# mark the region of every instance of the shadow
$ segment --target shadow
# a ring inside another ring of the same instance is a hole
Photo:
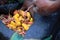
[[[9,38],[4,36],[0,31],[0,40],[8,40]]]

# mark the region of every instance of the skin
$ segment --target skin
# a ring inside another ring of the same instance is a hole
[[[32,3],[31,0],[25,0],[24,5],[23,3],[22,9],[26,9],[30,7],[28,6],[34,5],[39,9],[36,9],[37,11],[38,12],[42,15],[50,15],[51,13],[56,11],[56,9],[57,11],[60,6],[59,2],[60,4],[60,0],[54,0],[56,1],[48,0],[36,0],[36,2],[35,2],[32,0]],[[29,10],[33,15],[34,11],[33,8],[35,7],[31,7]]]
[[[23,5],[21,9],[24,10],[25,10],[25,16],[24,14],[25,17],[26,15],[27,10],[28,11],[31,12],[32,16],[34,12],[33,9],[34,8],[30,6],[33,4],[33,0],[25,0]],[[28,9],[26,10],[24,9]]]
[[[0,0],[0,5],[4,5],[3,4],[7,3],[8,0]]]
[[[59,2],[60,2],[59,0],[52,1],[48,0],[37,0],[35,4],[36,4],[36,5],[39,9],[38,8],[38,12],[40,12],[44,15],[48,15],[57,10],[58,10],[59,6],[60,6]]]

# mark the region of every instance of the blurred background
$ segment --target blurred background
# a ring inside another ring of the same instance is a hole
[[[0,0],[0,14],[8,14],[10,10],[10,14],[11,13],[16,9],[20,9],[23,3],[23,1],[21,0]]]

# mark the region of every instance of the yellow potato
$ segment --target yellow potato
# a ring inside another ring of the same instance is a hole
[[[20,18],[19,14],[15,14],[13,17],[16,22],[19,21],[19,16]]]
[[[19,26],[17,29],[18,32],[21,32],[22,31]]]
[[[12,17],[16,20],[19,19],[15,16]]]
[[[16,26],[20,26],[21,24],[22,23],[17,21],[16,24]]]
[[[20,10],[20,16],[21,14],[24,18],[24,14],[25,16],[27,16],[28,19],[31,18],[30,12],[27,12],[26,15],[25,14],[26,13],[22,10]]]
[[[24,16],[24,13],[26,13],[22,10],[20,10],[20,15]]]
[[[23,26],[26,31],[27,29],[28,31],[29,27],[27,24],[23,23],[22,24],[22,28]]]
[[[24,19],[21,15],[19,18],[20,22],[22,19],[24,22]]]
[[[32,19],[31,17],[30,22],[33,22],[33,18]]]
[[[27,12],[27,17],[30,18],[31,16],[29,12]]]
[[[8,25],[10,29],[15,29],[17,27],[15,25],[9,24]]]
[[[19,10],[20,13],[18,14],[18,11],[15,11],[15,13],[13,17],[13,19],[15,20],[10,22],[10,24],[8,24],[8,25],[10,29],[13,29],[14,30],[14,29],[17,29],[17,31],[21,31],[21,29],[19,27],[17,28],[17,26],[21,26],[21,24],[24,30],[26,30],[27,31],[33,22],[33,18],[31,18],[30,12],[28,12],[26,14],[28,14],[26,15],[28,20],[27,20],[23,17],[25,15],[24,13],[26,13],[23,10]],[[24,23],[26,21],[26,22],[29,22],[26,24]],[[20,22],[23,21],[23,22]],[[14,22],[14,21],[16,21]]]
[[[19,18],[18,18],[14,16],[13,17],[15,22],[20,21]]]
[[[15,22],[12,21],[9,23],[16,26]]]
[[[19,17],[19,14],[18,13],[13,16],[18,17]]]

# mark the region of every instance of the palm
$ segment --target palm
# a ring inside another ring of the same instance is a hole
[[[45,0],[37,0],[36,3],[37,7],[41,8],[42,7],[48,7],[55,3],[55,1]]]
[[[53,1],[47,0],[37,0],[35,4],[36,4],[36,6],[40,9],[38,9],[40,13],[41,11],[44,12],[42,11],[47,12],[53,12],[57,10],[58,6],[57,1]]]

